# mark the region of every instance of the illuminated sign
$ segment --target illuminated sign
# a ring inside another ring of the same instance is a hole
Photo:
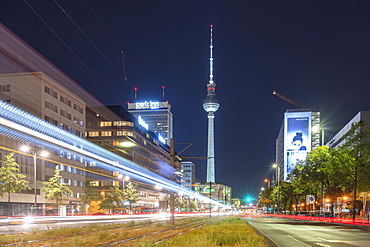
[[[136,109],[158,109],[160,105],[160,102],[144,101],[146,102],[141,102],[135,103],[136,107]]]
[[[146,129],[147,131],[149,128],[149,127],[147,123],[140,117],[142,116],[138,116],[138,121],[139,125],[140,125]]]
[[[298,161],[305,159],[309,151],[311,151],[311,112],[289,112],[285,114],[284,144],[284,180],[287,180],[287,177],[292,171],[295,167]]]
[[[158,139],[161,143],[165,144],[165,140],[160,134],[159,132],[158,135]]]

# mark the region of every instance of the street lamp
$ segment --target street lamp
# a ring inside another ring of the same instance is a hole
[[[267,182],[267,189],[270,189],[270,180],[268,179],[264,179],[264,182]]]
[[[22,152],[26,152],[31,153],[33,157],[34,169],[34,205],[35,209],[37,205],[37,169],[36,164],[37,156],[37,152],[33,151],[30,151],[30,148],[27,146],[22,146],[21,149]],[[39,153],[39,156],[43,157],[47,157],[48,156],[48,152],[44,150]]]
[[[123,194],[122,199],[122,208],[123,206],[123,202],[125,195],[125,180],[126,182],[130,180],[130,177],[126,175],[125,177],[123,174],[119,174],[118,177],[120,179],[122,179],[122,190]]]
[[[123,174],[119,174],[118,177],[120,180],[121,178],[123,182],[122,187],[123,194],[125,190],[125,184],[124,186],[125,182],[126,180],[126,182],[130,180],[130,177],[126,175],[125,177]]]
[[[273,164],[273,168],[276,168],[276,177],[278,189],[278,207],[277,211],[279,214],[280,210],[280,166],[277,164]]]
[[[157,198],[158,202],[158,214],[159,212],[159,192],[162,188],[162,185],[157,184],[155,187],[156,191],[157,189],[158,194]]]

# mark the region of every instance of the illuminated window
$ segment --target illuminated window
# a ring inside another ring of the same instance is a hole
[[[112,122],[100,122],[100,127],[111,126],[112,126]]]
[[[92,132],[88,132],[89,137],[94,137],[99,136],[99,132],[98,131],[94,131]]]
[[[102,131],[101,134],[101,136],[111,136],[112,134],[112,132],[110,131]]]
[[[132,137],[133,136],[133,132],[131,131],[121,130],[123,131],[117,131],[116,134],[118,136],[131,136]]]
[[[123,121],[114,121],[113,124],[113,126],[129,126],[133,127],[133,122]]]
[[[99,181],[90,181],[90,185],[93,186],[99,186]]]

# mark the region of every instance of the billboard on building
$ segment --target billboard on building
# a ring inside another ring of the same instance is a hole
[[[311,151],[311,112],[285,112],[284,124],[285,128],[284,129],[284,180],[288,180],[287,179],[288,174],[292,172],[296,165],[299,160],[304,160],[309,152]]]

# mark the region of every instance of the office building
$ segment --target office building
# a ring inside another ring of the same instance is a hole
[[[320,145],[320,113],[311,111],[308,107],[307,109],[288,109],[284,115],[284,120],[281,126],[276,142],[276,163],[278,166],[277,171],[277,180],[288,180],[288,176],[295,167],[299,160],[304,160],[309,152]]]
[[[345,139],[348,133],[354,124],[356,124],[361,121],[364,121],[367,126],[370,126],[370,111],[360,111],[336,134],[325,144],[331,148],[335,148],[345,143]]]
[[[189,161],[182,161],[181,164],[182,177],[181,180],[181,185],[190,189],[193,189],[193,184],[195,184],[195,166],[193,162]]]
[[[139,122],[146,122],[146,129],[151,131],[156,134],[161,141],[170,146],[170,141],[173,136],[173,115],[171,111],[171,105],[167,102],[163,102],[145,101],[143,102],[128,103],[128,110],[131,114],[137,118]]]

